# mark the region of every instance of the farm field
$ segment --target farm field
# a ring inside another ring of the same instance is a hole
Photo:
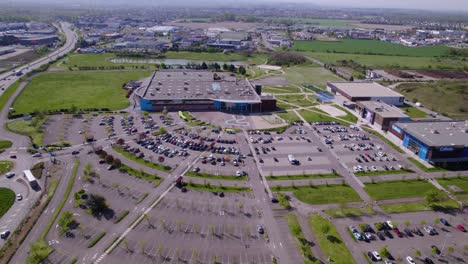
[[[468,66],[468,62],[463,62],[463,61],[451,58],[441,58],[409,56],[372,55],[341,53],[311,52],[309,51],[300,53],[317,59],[328,64],[335,64],[339,60],[352,60],[368,67],[374,68],[389,68],[412,69],[444,69],[463,70],[463,68]]]
[[[407,56],[420,57],[430,57],[446,55],[448,54],[449,48],[445,46],[440,46],[420,47],[414,48],[377,40],[366,40],[345,39],[333,42],[313,41],[294,41],[293,49],[299,51],[312,51],[319,52],[342,53],[381,55]]]
[[[425,181],[421,180],[408,180],[404,181],[389,181],[374,183],[366,183],[365,189],[368,194],[374,199],[378,200],[393,199],[404,198],[419,197],[423,197],[427,191],[435,190],[435,187],[431,184]]]
[[[452,118],[455,119],[468,119],[468,106],[466,103],[468,96],[468,91],[466,88],[466,81],[437,81],[439,82],[423,83],[408,83],[400,84],[395,90],[403,94],[411,101],[417,101],[427,108]]]
[[[295,18],[285,17],[281,17],[277,19],[280,19],[291,20],[305,23],[306,24],[314,25],[319,26],[325,27],[346,28],[353,28],[356,26],[350,25],[349,21],[334,19],[326,19],[306,18],[300,18],[302,17]]]
[[[12,190],[5,188],[0,187],[0,201],[2,201],[2,203],[0,203],[0,218],[4,215],[13,204],[15,200],[15,194]]]
[[[78,109],[101,109],[106,108],[112,110],[116,110],[124,108],[128,106],[128,100],[125,96],[126,90],[121,88],[122,84],[132,80],[138,80],[150,76],[151,71],[85,71],[81,72],[67,72],[45,73],[34,78],[25,88],[15,101],[13,105],[16,114],[27,114],[36,111],[52,111],[62,109],[70,109],[74,106]]]

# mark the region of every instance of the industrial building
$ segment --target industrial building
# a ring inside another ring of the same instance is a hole
[[[327,89],[334,94],[340,94],[349,100],[353,102],[362,101],[377,101],[384,102],[390,105],[395,105],[400,106],[404,104],[404,96],[386,87],[374,82],[327,82]]]
[[[15,48],[10,46],[5,46],[7,47],[0,47],[0,55],[2,55],[15,52]]]
[[[236,112],[262,112],[275,110],[276,106],[276,99],[271,95],[261,95],[261,86],[254,86],[246,79],[240,79],[224,73],[218,72],[191,70],[164,70],[160,71],[155,71],[149,79],[143,82],[142,86],[135,91],[140,100],[140,106],[141,110],[150,111],[160,111],[164,109],[171,111],[189,110],[190,111],[207,111],[214,110]]]
[[[460,165],[468,163],[468,121],[452,121],[408,122],[399,122],[392,124],[389,131],[389,135],[401,141],[403,146],[415,153],[421,159],[434,164],[441,164]]]
[[[397,107],[389,105],[383,102],[375,101],[358,101],[356,104],[356,110],[363,119],[377,127],[385,131],[387,131],[392,123],[404,121],[410,121],[409,116],[405,114],[402,110]]]

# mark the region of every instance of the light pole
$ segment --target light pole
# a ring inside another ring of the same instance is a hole
[[[448,238],[448,237],[452,236],[448,233],[446,233],[446,234],[442,248],[440,253],[439,256],[440,257],[442,256],[443,252],[444,249]]]

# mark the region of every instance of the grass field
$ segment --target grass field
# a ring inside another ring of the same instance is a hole
[[[31,137],[32,144],[36,144],[38,146],[42,146],[43,136],[44,138],[44,133],[41,129],[42,124],[46,121],[47,118],[33,118],[33,119],[26,121],[22,119],[17,119],[7,123],[6,128],[15,133],[25,135]]]
[[[13,204],[15,200],[15,193],[11,190],[6,188],[0,187],[0,202],[1,200],[0,207],[0,218],[6,213]]]
[[[305,107],[312,106],[313,104],[313,103],[304,97],[306,96],[302,94],[299,94],[295,95],[276,95],[276,98],[283,101],[296,105],[300,106],[301,107]]]
[[[280,112],[274,113],[278,116],[287,122],[298,122],[302,120],[292,111],[288,111],[290,112]]]
[[[305,264],[317,263],[321,263],[320,262],[316,262],[312,252],[310,248],[309,242],[305,238],[300,225],[297,220],[297,217],[293,214],[289,214],[284,217],[287,221],[290,232],[293,237],[296,244],[297,245],[302,256]]]
[[[284,76],[287,79],[289,83],[298,84],[313,83],[311,84],[324,85],[328,81],[342,81],[344,80],[334,74],[328,70],[324,68],[314,64],[301,64],[303,65],[298,65],[286,68],[284,68],[285,74],[280,76]]]
[[[5,160],[0,160],[0,174],[6,173],[6,172],[10,171],[13,167],[14,166],[13,162]]]
[[[216,175],[206,173],[202,173],[198,172],[188,171],[185,175],[190,177],[194,177],[210,179],[227,180],[240,181],[244,181],[248,178],[245,176],[234,176]]]
[[[308,122],[321,122],[336,121],[341,123],[345,123],[343,121],[339,120],[336,119],[325,114],[323,114],[319,113],[304,109],[300,110],[297,112]]]
[[[271,189],[276,192],[281,191],[292,191],[295,197],[299,200],[305,203],[310,204],[324,204],[337,203],[352,202],[356,202],[361,200],[359,196],[352,187],[344,185],[319,185],[315,186],[281,186],[283,187],[275,186]]]
[[[345,28],[351,28],[355,27],[343,20],[333,19],[325,19],[305,18],[284,18],[287,19],[291,19],[291,20],[303,22],[303,23],[308,24],[326,27]]]
[[[374,130],[369,128],[362,127],[365,131],[379,138],[394,149],[398,152],[404,154],[402,153],[406,153],[399,147],[382,135]]]
[[[410,100],[414,100],[420,102],[425,107],[454,119],[468,119],[468,103],[467,105],[468,91],[466,81],[459,80],[461,81],[440,81],[428,83],[406,83],[399,85],[395,90],[403,94]]]
[[[299,51],[309,51],[320,52],[341,53],[363,54],[380,55],[407,56],[418,57],[431,57],[448,55],[449,48],[446,46],[436,46],[420,47],[414,48],[377,40],[367,40],[343,39],[340,41],[331,42],[317,41],[294,41],[293,49]]]
[[[271,93],[297,93],[301,92],[301,91],[298,87],[291,85],[264,85],[262,88],[262,92]]]
[[[414,171],[407,169],[403,169],[399,170],[387,170],[375,171],[371,171],[355,172],[354,174],[357,176],[373,176],[384,175],[399,174],[403,174],[414,173]]]
[[[381,68],[390,68],[413,69],[446,69],[463,70],[464,67],[468,66],[468,62],[453,58],[439,58],[429,57],[405,56],[375,55],[352,54],[340,53],[312,52],[300,52],[303,54],[317,59],[328,64],[336,64],[337,61],[342,60],[352,60],[368,67],[376,69]]]
[[[268,180],[291,180],[306,179],[310,179],[329,178],[337,178],[342,177],[338,174],[330,173],[326,174],[306,174],[294,175],[274,176],[270,176],[264,177]]]
[[[309,224],[316,238],[321,249],[322,249],[326,256],[330,257],[330,263],[343,264],[350,264],[355,263],[354,259],[349,250],[343,241],[341,237],[337,231],[334,225],[328,220],[315,213],[310,215],[309,219]],[[328,230],[328,233],[324,233],[325,230]]]
[[[441,179],[442,178],[437,179],[437,182],[441,185],[447,190],[451,192],[457,196],[459,198],[463,198],[467,196],[468,196],[468,176],[464,176],[466,177],[449,178]]]
[[[6,149],[11,147],[12,146],[12,142],[7,140],[0,140],[0,153]]]
[[[20,84],[18,81],[13,84],[5,91],[4,91],[0,97],[0,109],[3,109],[5,106],[7,102],[13,94],[18,88]]]
[[[342,116],[337,116],[340,118],[348,121],[352,123],[356,123],[358,120],[359,119],[350,112],[344,108],[338,105],[334,104],[333,103],[333,107],[334,107],[346,113],[346,115]]]
[[[122,84],[132,80],[138,80],[150,76],[151,72],[147,71],[86,71],[82,72],[60,72],[43,74],[36,77],[29,83],[15,101],[13,105],[16,114],[26,114],[36,111],[50,111],[62,109],[70,109],[74,106],[78,109],[92,109],[97,108],[101,109],[106,108],[113,110],[121,109],[128,106],[128,100],[125,96],[126,90],[121,88]]]
[[[410,212],[425,211],[429,211],[433,210],[432,208],[428,206],[425,202],[413,202],[409,203],[404,203],[390,204],[380,205],[381,208],[387,213],[403,213]],[[434,204],[437,208],[442,209],[455,209],[459,207],[458,203],[452,200],[448,201]]]
[[[400,107],[401,110],[411,118],[424,118],[428,115],[426,113],[422,111],[415,107],[407,106],[403,107]]]
[[[357,217],[365,215],[375,215],[376,213],[370,206],[364,208],[352,207],[336,208],[323,210],[324,213],[331,216],[331,217],[338,218],[353,217]]]
[[[435,187],[431,184],[425,181],[421,180],[407,180],[403,181],[388,181],[372,183],[365,183],[365,189],[366,191],[373,199],[377,200],[394,199],[402,198],[423,197],[427,192],[431,190],[435,190]]]

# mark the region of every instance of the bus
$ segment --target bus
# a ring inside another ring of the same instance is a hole
[[[28,181],[30,185],[33,189],[38,189],[39,186],[37,180],[34,176],[30,170],[24,170],[23,172],[24,176]]]
[[[295,165],[299,164],[298,160],[296,160],[292,154],[289,154],[288,157],[288,159],[291,165]]]

